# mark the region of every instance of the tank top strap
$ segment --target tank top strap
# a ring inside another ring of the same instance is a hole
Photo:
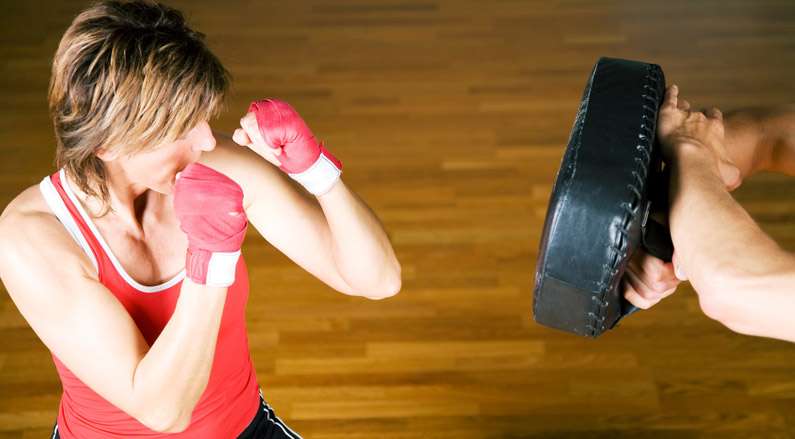
[[[109,261],[96,237],[81,216],[77,208],[64,189],[63,180],[65,178],[64,171],[60,171],[44,178],[39,185],[40,190],[48,206],[73,238],[84,251],[91,261],[97,271],[100,282],[104,278],[105,268]]]

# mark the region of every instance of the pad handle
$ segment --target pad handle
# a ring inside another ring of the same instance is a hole
[[[670,167],[664,167],[650,180],[649,197],[641,226],[641,244],[647,253],[669,263],[672,259],[674,249],[668,226],[656,218],[663,218],[667,223],[668,209],[668,190],[670,178]],[[616,323],[640,309],[621,296],[621,316]]]
[[[668,217],[670,174],[670,168],[659,161],[654,166],[654,173],[649,183],[649,198],[647,208],[641,226],[641,244],[649,254],[669,263],[672,259],[674,249],[667,223]],[[658,144],[654,151],[659,152],[660,148]]]

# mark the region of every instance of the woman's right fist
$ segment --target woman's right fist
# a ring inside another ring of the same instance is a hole
[[[236,267],[247,226],[247,219],[243,206],[243,192],[238,184],[223,174],[201,164],[195,163],[185,168],[176,181],[174,192],[174,208],[182,230],[186,233],[189,242],[186,260],[186,274],[194,283],[222,287],[227,287],[234,283]]]

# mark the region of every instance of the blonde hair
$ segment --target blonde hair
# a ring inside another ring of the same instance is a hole
[[[149,149],[159,143],[176,140],[199,122],[213,118],[220,113],[230,80],[229,73],[204,43],[204,35],[188,28],[181,11],[150,1],[102,1],[79,13],[63,35],[53,61],[49,92],[49,107],[56,139],[56,166],[65,170],[83,192],[101,200],[104,207],[100,216],[107,214],[110,210],[105,165],[95,154],[101,150],[128,155]]]

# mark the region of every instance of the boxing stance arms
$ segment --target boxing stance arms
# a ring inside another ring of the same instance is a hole
[[[276,100],[264,100],[253,103],[232,138],[216,132],[217,145],[215,150],[202,156],[202,162],[227,174],[240,184],[245,194],[244,204],[250,222],[267,241],[304,269],[334,289],[345,294],[380,299],[395,295],[401,289],[401,268],[386,234],[379,220],[361,199],[351,192],[339,177],[341,165],[314,137],[296,111],[284,102]],[[302,190],[290,181],[289,176],[307,189]]]
[[[745,178],[760,170],[773,170],[795,175],[795,149],[792,142],[795,124],[787,130],[776,124],[785,123],[784,115],[778,123],[769,118],[764,126],[754,122],[750,114],[738,113],[727,118],[725,132],[722,113],[715,108],[704,113],[689,113],[689,103],[678,99],[678,89],[674,86],[668,89],[660,116],[658,131],[665,155],[671,165],[670,210],[670,228],[676,252],[675,262],[680,278],[688,278],[697,293],[701,307],[705,314],[739,333],[795,341],[795,328],[792,324],[792,315],[795,310],[795,255],[782,250],[754,221],[729,193]]]
[[[318,193],[317,201],[305,195],[251,149],[234,144],[228,137],[219,136],[217,148],[200,159],[221,172],[196,164],[183,171],[174,190],[174,210],[187,237],[186,277],[172,317],[150,347],[124,306],[99,281],[92,263],[45,205],[36,186],[29,188],[7,206],[0,219],[0,278],[23,316],[47,347],[86,385],[117,407],[156,432],[180,432],[189,425],[191,413],[207,385],[228,286],[234,279],[234,269],[249,219],[267,240],[311,273],[341,292],[380,299],[394,294],[400,289],[400,267],[377,219],[363,203],[345,187],[333,171],[305,183]]]
[[[233,182],[209,171],[194,167],[184,172],[175,189],[175,211],[189,242],[186,263],[187,278],[183,282],[173,315],[150,347],[126,309],[98,279],[96,270],[87,256],[44,205],[36,186],[25,191],[7,207],[0,220],[0,276],[9,294],[26,320],[42,341],[64,365],[84,383],[105,399],[152,430],[163,432],[181,432],[190,424],[190,416],[208,382],[228,286],[234,281],[234,263],[245,233],[246,221],[242,212],[242,194]],[[215,188],[210,192],[202,190],[202,186]]]

